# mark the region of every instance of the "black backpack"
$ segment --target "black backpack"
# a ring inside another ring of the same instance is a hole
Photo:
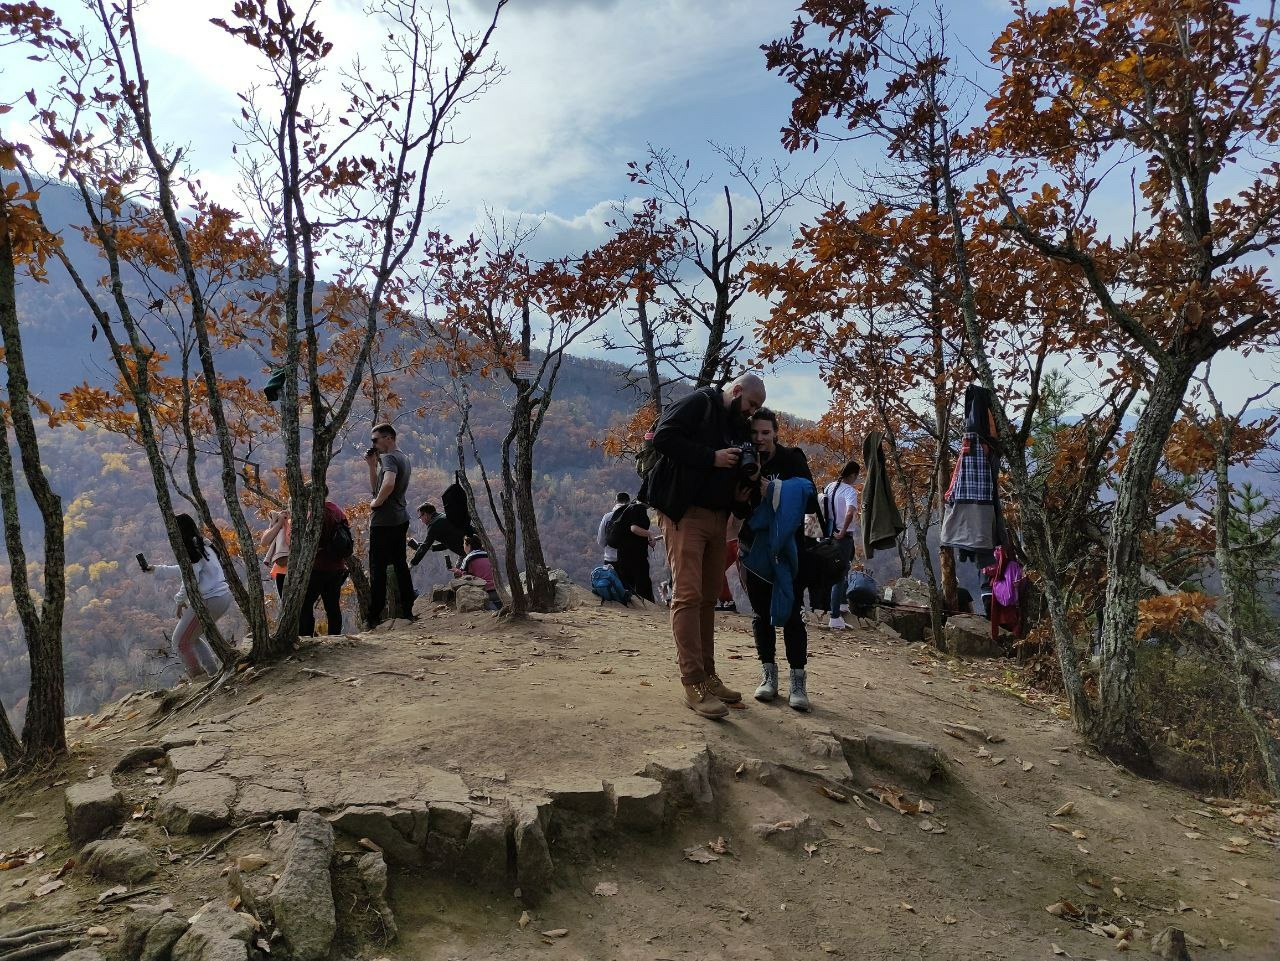
[[[629,503],[620,506],[615,509],[605,527],[604,538],[607,546],[616,550],[622,546],[625,542],[626,535],[629,531],[629,527],[620,523],[623,515],[633,506]]]
[[[659,421],[655,421],[648,430],[640,448],[635,455],[635,460],[637,472],[642,481],[646,480],[658,462],[661,456],[660,452],[654,447],[653,438]],[[704,425],[711,419],[714,401],[710,397],[706,397],[707,402],[702,420]]]
[[[334,521],[326,537],[322,537],[320,547],[327,553],[338,560],[345,560],[354,554],[354,538],[348,520],[344,517],[340,520]]]

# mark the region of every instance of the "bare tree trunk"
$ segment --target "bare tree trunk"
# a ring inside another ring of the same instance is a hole
[[[1229,462],[1234,434],[1233,426],[1215,397],[1209,394],[1217,419],[1214,468],[1215,486],[1214,522],[1215,528],[1215,558],[1226,602],[1216,611],[1226,629],[1225,641],[1232,663],[1233,683],[1241,718],[1252,733],[1265,769],[1269,787],[1274,794],[1280,794],[1280,742],[1261,719],[1261,713],[1254,704],[1253,681],[1255,670],[1243,633],[1235,618],[1235,599],[1241,587],[1231,557],[1230,528],[1230,499]]]
[[[0,760],[3,760],[6,769],[11,771],[20,765],[22,751],[20,743],[9,721],[4,705],[0,702]]]
[[[644,352],[649,400],[659,416],[662,410],[662,385],[658,365],[656,337],[648,316],[648,302],[643,287],[637,297],[636,313],[641,335],[642,348]]]
[[[550,580],[541,543],[532,489],[534,473],[533,468],[534,439],[531,420],[532,412],[528,387],[521,386],[513,415],[517,421],[514,505],[520,533],[522,551],[525,564],[525,586],[527,590],[529,609],[536,611],[550,611],[554,605],[554,587]]]
[[[0,439],[0,495],[3,501],[4,534],[10,565],[11,586],[28,647],[30,671],[29,695],[22,736],[24,762],[38,761],[66,753],[64,717],[64,674],[62,650],[62,627],[66,593],[64,519],[61,501],[44,473],[31,408],[31,399],[16,305],[16,277],[7,201],[0,200],[0,333],[3,337],[8,409],[26,483],[40,511],[43,529],[43,585],[38,602],[28,583],[26,553],[22,542],[13,459],[9,447],[7,423]]]
[[[369,625],[369,611],[371,595],[369,580],[364,568],[358,556],[354,554],[346,560],[346,566],[354,588],[357,600],[359,623],[372,627],[377,625]]]
[[[1129,445],[1129,452],[1118,483],[1108,548],[1108,574],[1103,610],[1102,661],[1099,711],[1092,737],[1101,750],[1116,759],[1140,768],[1149,767],[1149,752],[1138,729],[1135,695],[1138,604],[1142,591],[1140,572],[1142,566],[1141,537],[1149,522],[1150,489],[1163,454],[1164,442],[1179,410],[1195,366],[1185,360],[1159,369]]]

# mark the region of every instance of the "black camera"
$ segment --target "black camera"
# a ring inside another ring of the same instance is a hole
[[[745,481],[753,481],[758,477],[760,466],[756,450],[753,444],[749,442],[745,442],[737,447],[740,452],[740,459],[737,467],[740,478]]]

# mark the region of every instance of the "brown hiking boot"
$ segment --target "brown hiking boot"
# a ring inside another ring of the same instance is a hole
[[[728,715],[728,707],[712,693],[707,682],[684,685],[686,706],[703,717],[717,719]]]
[[[718,676],[713,674],[708,676],[706,685],[711,693],[721,701],[727,704],[735,704],[741,702],[742,698],[741,693],[727,687]]]

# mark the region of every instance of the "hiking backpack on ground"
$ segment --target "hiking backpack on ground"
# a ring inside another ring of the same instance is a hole
[[[599,566],[591,571],[591,588],[593,593],[600,598],[602,603],[606,601],[612,601],[629,606],[631,595],[614,569],[608,566]]]
[[[878,599],[879,589],[877,583],[870,575],[863,571],[854,570],[849,573],[846,584],[847,588],[847,600],[852,614],[857,617],[866,618],[873,616]]]

